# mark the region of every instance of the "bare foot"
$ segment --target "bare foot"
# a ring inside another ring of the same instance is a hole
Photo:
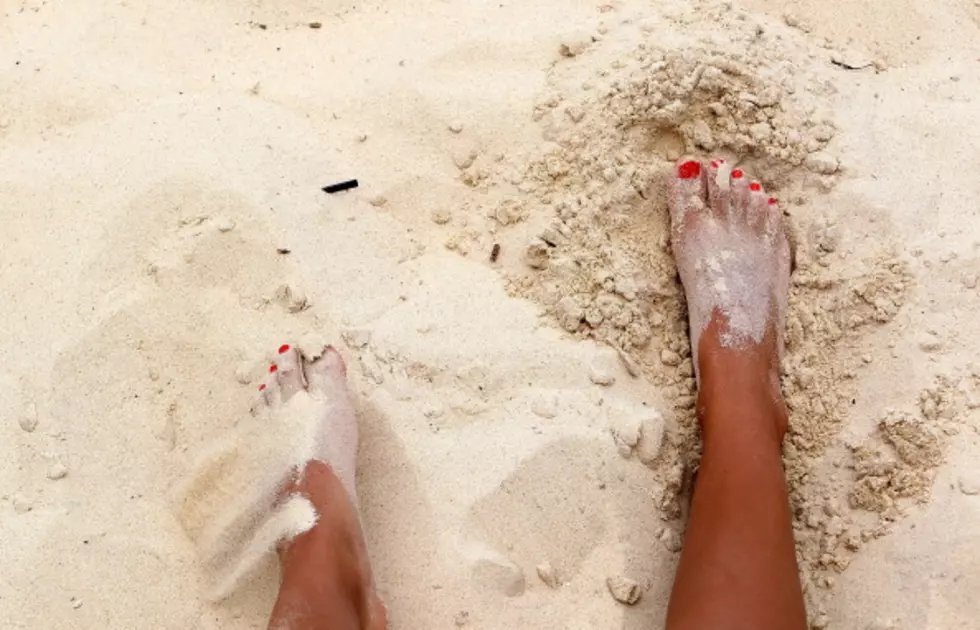
[[[317,443],[314,456],[297,474],[292,484],[283,490],[283,496],[298,494],[307,498],[316,510],[317,522],[310,530],[282,543],[279,550],[282,578],[279,597],[271,616],[269,627],[273,630],[353,629],[362,630],[383,630],[386,626],[386,612],[374,589],[371,570],[357,510],[355,479],[358,439],[357,422],[346,381],[346,365],[334,347],[325,348],[322,355],[314,361],[305,361],[293,347],[284,344],[279,350],[276,363],[270,367],[269,377],[260,388],[260,404],[274,413],[301,413],[317,426]]]
[[[791,252],[781,210],[775,199],[769,198],[759,183],[752,181],[739,169],[733,169],[722,159],[705,165],[693,160],[682,160],[671,178],[669,195],[674,255],[687,298],[692,350],[700,384],[704,388],[706,372],[724,373],[730,382],[733,370],[748,371],[753,379],[765,379],[781,406],[778,379],[779,358],[782,351],[790,272]]]

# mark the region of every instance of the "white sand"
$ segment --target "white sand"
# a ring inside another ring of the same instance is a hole
[[[836,130],[807,170],[772,157],[778,174],[765,182],[788,202],[804,243],[802,278],[837,278],[824,303],[811,285],[796,288],[786,380],[798,433],[790,460],[811,615],[816,628],[972,629],[980,612],[980,526],[980,406],[978,258],[980,8],[971,0],[824,3],[812,0],[752,1],[717,14],[713,2],[634,2],[214,3],[16,2],[0,8],[0,278],[6,346],[0,384],[0,616],[10,628],[261,628],[274,598],[277,574],[271,559],[227,600],[211,605],[201,560],[173,511],[172,495],[197,455],[246,417],[263,364],[280,343],[304,338],[334,340],[350,364],[362,429],[359,495],[375,570],[395,628],[653,628],[662,620],[678,549],[677,491],[681,457],[691,455],[682,313],[663,238],[663,190],[654,175],[698,128],[631,128],[630,157],[606,166],[617,141],[610,120],[635,121],[632,105],[595,103],[638,49],[730,50],[729,32],[748,33],[763,42],[763,63],[738,61],[752,76],[793,78],[801,87],[780,97],[815,125],[826,119]],[[564,188],[596,185],[585,209],[565,217],[568,243],[523,257],[525,244],[565,211],[548,205]],[[577,128],[585,141],[551,161],[569,172],[549,184],[535,164]],[[643,599],[630,609],[610,598],[605,580],[619,575],[640,583]],[[610,275],[582,289],[561,266],[577,256],[586,269],[609,264]],[[909,446],[884,419],[886,408],[911,413],[915,439],[938,448]],[[645,437],[663,430],[659,409],[669,423],[664,451],[642,442],[628,459],[641,420]],[[319,187],[354,176],[362,183],[357,191],[328,197]],[[641,377],[632,379],[613,349],[588,337],[624,346]],[[562,586],[551,589],[534,567],[549,562]],[[627,233],[610,249],[602,242],[617,220]],[[508,198],[517,205],[487,220],[487,209]],[[597,214],[587,209],[607,192],[612,204]],[[630,178],[649,202],[615,183]],[[496,266],[487,261],[494,242],[503,245]],[[297,312],[275,294],[288,284],[293,308]],[[603,298],[616,308],[598,317]]]

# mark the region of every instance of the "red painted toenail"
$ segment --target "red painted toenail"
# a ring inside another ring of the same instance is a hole
[[[260,384],[258,388],[259,391],[262,391],[266,389],[266,385],[264,384]]]
[[[768,202],[770,205],[774,205],[778,203],[778,200],[775,198],[770,198],[769,197]]]
[[[269,368],[269,372],[272,373],[276,372],[278,370],[278,366],[274,364],[271,364]]]
[[[743,177],[744,175],[743,171],[739,169],[736,169],[731,172],[731,177],[734,179],[738,179]]]
[[[750,184],[750,190],[755,191],[760,191],[762,186],[758,183],[754,182]]]
[[[284,354],[290,350],[290,345],[286,344],[283,345],[278,348],[278,352],[280,354]]]
[[[717,168],[719,166],[719,162],[717,161],[713,161],[712,160],[711,165],[713,168]]]
[[[700,174],[701,166],[699,162],[691,160],[693,161],[688,161],[680,165],[678,169],[678,176],[682,179],[688,179],[696,177]]]

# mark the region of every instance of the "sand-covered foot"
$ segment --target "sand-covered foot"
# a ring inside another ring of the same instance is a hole
[[[767,369],[776,370],[782,349],[791,262],[790,246],[779,203],[767,195],[759,183],[750,180],[744,172],[719,159],[706,164],[691,160],[681,160],[670,180],[669,196],[672,230],[672,247],[688,303],[692,352],[699,375],[703,371],[700,358],[716,349],[766,351],[772,358]]]
[[[357,511],[355,480],[358,439],[357,422],[346,380],[346,365],[334,347],[327,346],[320,357],[307,362],[293,346],[283,344],[278,351],[276,361],[269,369],[269,376],[260,387],[259,407],[266,407],[273,422],[278,415],[287,414],[312,425],[316,438],[310,461],[297,470],[293,481],[282,490],[282,501],[297,495],[308,499],[317,513],[316,523],[310,530],[280,544],[279,551],[283,577],[279,596],[270,619],[270,629],[355,627],[373,630],[383,630],[386,626],[386,611],[374,588],[371,569]]]
[[[358,441],[357,421],[346,380],[346,366],[342,357],[332,346],[327,346],[320,356],[311,361],[304,359],[295,347],[287,344],[278,349],[276,361],[270,366],[267,379],[260,387],[259,407],[273,417],[281,414],[304,415],[303,421],[314,425],[316,438],[312,458],[323,462],[331,467],[356,504],[355,476]]]

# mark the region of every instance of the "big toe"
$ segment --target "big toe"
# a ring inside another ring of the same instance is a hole
[[[347,395],[346,365],[339,352],[332,346],[326,346],[320,356],[306,364],[305,371],[308,389],[313,393],[328,398],[338,395]]]
[[[681,232],[706,208],[707,194],[703,169],[700,162],[693,160],[681,160],[677,165],[675,172],[670,178],[668,199],[671,217],[672,229],[677,233]]]

